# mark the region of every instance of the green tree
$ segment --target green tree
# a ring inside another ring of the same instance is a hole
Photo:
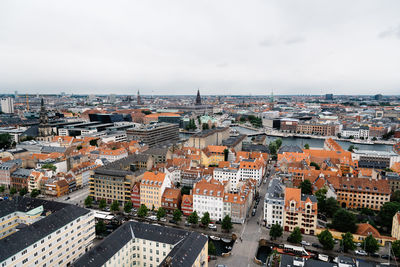
[[[388,233],[389,232],[391,231],[393,216],[394,216],[396,212],[400,210],[400,203],[398,202],[386,202],[381,208],[380,212],[378,214],[379,224],[383,227],[387,228]]]
[[[209,129],[209,125],[207,123],[203,123],[202,126],[202,130],[208,130]]]
[[[396,257],[400,257],[400,240],[397,240],[392,243],[392,248],[393,252]]]
[[[2,185],[0,187],[0,193],[3,193],[5,191],[5,187],[6,186]]]
[[[83,148],[82,145],[78,145],[77,148],[78,151],[82,149]]]
[[[304,146],[305,149],[310,149],[310,147],[308,143],[307,142]]]
[[[395,202],[393,201],[398,202],[400,203],[400,190],[397,190],[391,194],[391,196],[390,201]]]
[[[312,185],[310,181],[311,180],[305,179],[307,180],[302,181],[299,187],[301,189],[301,193],[304,194],[306,194],[311,195],[312,193]]]
[[[229,150],[228,149],[224,149],[224,161],[228,161]]]
[[[148,115],[152,113],[150,110],[142,110],[141,112],[145,114],[146,115]]]
[[[178,209],[176,209],[173,213],[173,220],[177,222],[181,221],[182,212]]]
[[[314,166],[316,170],[320,170],[320,166],[315,162],[310,162],[310,166]]]
[[[230,216],[226,215],[223,219],[222,221],[221,228],[227,231],[228,233],[233,227],[233,226]]]
[[[332,227],[336,230],[337,230],[341,232],[349,232],[353,233],[355,232],[357,228],[356,223],[356,218],[354,214],[344,209],[339,209],[334,215],[332,221]]]
[[[279,138],[275,140],[275,143],[278,150],[281,146],[282,144],[282,139]]]
[[[118,200],[114,200],[111,205],[110,209],[115,212],[120,211],[120,204]]]
[[[273,225],[272,225],[269,233],[271,240],[275,240],[283,235],[283,229],[281,225],[277,223]]]
[[[183,186],[181,189],[181,195],[190,195],[190,191],[192,188],[187,186]]]
[[[207,212],[205,212],[202,217],[201,220],[201,224],[205,226],[207,226],[210,222],[211,221],[210,218],[210,214]]]
[[[355,152],[353,151],[357,148],[353,145],[350,145],[348,149],[349,152]]]
[[[159,220],[164,217],[166,216],[166,212],[164,208],[160,207],[157,211],[157,219]]]
[[[277,147],[276,143],[274,142],[270,142],[269,145],[270,154],[273,155],[275,155],[276,156],[278,148]]]
[[[301,243],[302,239],[302,235],[299,227],[295,227],[292,233],[288,236],[287,241],[291,243]]]
[[[379,245],[377,240],[371,235],[368,235],[366,239],[363,242],[362,246],[365,247],[365,251],[369,253],[373,253],[377,251],[379,249]]]
[[[151,211],[154,211],[155,209],[155,207],[153,203]]]
[[[132,211],[133,205],[131,201],[126,201],[124,205],[124,209],[125,213],[130,213]]]
[[[330,197],[326,199],[325,204],[325,213],[327,217],[332,218],[333,216],[340,208],[339,204],[335,198],[331,197]]]
[[[99,209],[103,209],[106,208],[107,204],[105,199],[101,199],[99,202]]]
[[[33,189],[30,194],[30,195],[32,198],[36,198],[40,193],[40,191],[36,189]]]
[[[332,250],[334,247],[334,240],[332,235],[329,230],[327,230],[327,229],[323,231],[317,236],[319,241],[325,250]]]
[[[84,203],[86,207],[91,207],[93,202],[93,201],[92,197],[88,196],[85,198],[85,199]]]
[[[210,240],[208,244],[208,254],[211,255],[216,255],[216,249],[214,244],[212,240]]]
[[[95,229],[96,235],[101,235],[106,232],[106,226],[103,220],[99,220],[95,226]]]
[[[57,169],[58,168],[54,165],[50,163],[45,163],[47,164],[43,164],[41,168],[44,169],[50,170],[55,172]]]
[[[322,187],[322,188],[316,191],[314,195],[316,196],[318,205],[318,209],[320,213],[324,213],[325,211],[326,197],[327,189],[324,187]]]
[[[189,215],[187,219],[188,222],[195,225],[198,223],[199,217],[196,211],[195,211]]]
[[[12,195],[12,196],[17,193],[17,189],[15,187],[11,187],[10,190],[10,195]]]
[[[340,243],[341,247],[343,248],[344,252],[346,252],[350,250],[354,250],[356,247],[353,240],[353,236],[350,232],[346,232],[348,233],[342,234],[342,239]]]
[[[374,137],[373,136],[372,141],[377,141],[377,139],[378,138]]]
[[[6,149],[10,148],[12,143],[11,139],[11,135],[7,133],[2,133],[4,134],[0,134],[0,149]]]
[[[98,146],[97,141],[97,139],[93,139],[89,141],[89,144],[92,146],[96,146],[97,147]]]
[[[28,192],[28,190],[25,186],[23,189],[22,187],[19,191],[20,196],[23,196],[27,194]]]
[[[146,217],[148,212],[148,209],[146,205],[142,204],[141,205],[138,211],[137,215],[142,218]]]

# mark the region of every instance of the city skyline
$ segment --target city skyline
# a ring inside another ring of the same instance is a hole
[[[143,95],[192,94],[192,90],[201,89],[203,95],[215,94],[220,95],[242,94],[267,95],[273,90],[276,95],[287,95],[303,93],[322,95],[326,93],[343,94],[395,94],[399,92],[400,80],[396,70],[400,69],[400,23],[397,12],[400,8],[399,1],[387,1],[383,7],[380,1],[360,1],[356,2],[338,1],[305,1],[299,2],[285,1],[216,2],[174,1],[166,3],[162,1],[138,2],[117,2],[111,6],[103,1],[73,2],[66,3],[46,1],[20,4],[14,1],[5,1],[0,4],[0,59],[0,90],[4,93],[12,93],[16,90],[27,93],[78,93],[82,91],[88,94],[133,94],[132,88],[139,88]]]

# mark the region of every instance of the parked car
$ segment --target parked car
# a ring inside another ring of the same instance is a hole
[[[255,216],[256,215],[256,211],[254,209],[252,212],[252,216]]]
[[[310,246],[310,243],[306,241],[302,240],[304,241],[301,241],[301,245],[306,246]]]
[[[174,220],[173,219],[169,220],[169,223],[177,224],[178,223]]]
[[[368,255],[367,252],[366,252],[363,250],[356,250],[355,253],[357,255],[363,256],[367,256]]]
[[[380,258],[385,259],[389,259],[389,255],[387,254],[385,254],[380,256],[382,257]],[[390,259],[393,259],[393,256],[390,256]]]
[[[185,226],[189,227],[190,225],[191,227],[191,223],[190,223],[186,221],[185,224]]]
[[[217,230],[217,226],[214,224],[210,224],[209,223],[208,228],[212,230]]]
[[[70,199],[69,195],[65,200],[69,200]]]
[[[371,253],[370,256],[375,258],[379,258],[381,256],[377,253]]]
[[[355,244],[358,248],[359,247],[361,246],[361,242],[360,244],[359,242]]]
[[[151,216],[149,216],[148,219],[155,221],[157,221],[157,216],[153,215]]]
[[[312,243],[312,246],[316,248],[322,248],[322,246],[320,244],[316,243]]]

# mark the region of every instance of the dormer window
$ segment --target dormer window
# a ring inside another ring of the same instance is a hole
[[[207,194],[207,189],[204,189],[203,194]]]
[[[196,193],[199,193],[200,191],[200,189],[196,189]]]

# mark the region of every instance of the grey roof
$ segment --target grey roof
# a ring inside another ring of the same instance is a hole
[[[213,129],[210,129],[204,130],[200,132],[193,135],[191,136],[194,137],[206,137],[212,134],[226,130],[227,127],[217,127]]]
[[[265,198],[265,202],[272,199],[277,200],[284,200],[284,186],[281,182],[279,178],[275,178],[271,180],[268,186],[267,192]]]
[[[90,212],[89,210],[69,204],[25,197],[16,197],[11,200],[7,200],[0,202],[0,218],[16,211],[26,212],[39,206],[43,206],[44,210],[42,215],[44,215],[48,212],[52,212],[50,214],[30,225],[21,229],[17,232],[6,237],[0,240],[0,248],[8,248],[6,249],[0,249],[0,262],[5,260],[26,248],[77,218]]]
[[[12,177],[27,178],[31,174],[32,170],[33,169],[28,169],[20,168],[18,169],[11,174]]]
[[[143,152],[143,154],[152,155],[161,155],[165,156],[167,153],[169,149],[168,147],[153,147]]]
[[[151,241],[166,243],[175,246],[171,252],[166,256],[171,258],[174,263],[172,266],[190,266],[197,257],[198,253],[207,241],[207,238],[201,234],[173,228],[153,225],[144,223],[129,221],[118,228],[101,242],[86,253],[73,263],[73,266],[91,267],[100,266],[104,264],[128,242],[134,237]]]
[[[281,257],[281,262],[280,266],[282,267],[286,267],[290,266],[293,267],[297,266],[312,267],[329,267],[338,266],[334,263],[330,263],[316,260],[310,259],[304,259],[290,255],[282,254]],[[304,265],[298,264],[297,265],[294,261],[300,262],[304,262]]]
[[[49,153],[56,152],[63,153],[67,150],[66,149],[65,147],[61,147],[47,146],[43,146],[41,150],[42,153]]]
[[[247,135],[237,135],[239,136],[234,136],[227,138],[229,139],[223,140],[222,141],[222,145],[230,147],[235,146],[237,145],[245,139]]]
[[[269,155],[270,151],[268,147],[269,146],[253,144],[244,143],[242,146],[242,151],[253,152],[257,152],[268,153]]]
[[[313,202],[317,202],[317,198],[313,195],[309,195],[303,194],[301,196],[301,200],[304,201],[308,198],[311,198],[309,199]]]
[[[295,152],[302,153],[303,151],[299,146],[295,145],[283,145],[283,147],[282,145],[278,151],[278,154],[282,154],[284,152]]]

